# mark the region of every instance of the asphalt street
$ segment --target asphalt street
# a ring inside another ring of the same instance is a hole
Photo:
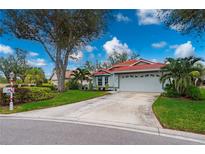
[[[112,128],[110,128],[80,124],[68,123],[48,121],[32,120],[18,119],[0,118],[0,144],[7,145],[21,144],[25,145],[45,145],[49,144],[72,145],[151,145],[155,144],[160,145],[164,145],[169,144],[173,145],[182,144],[199,144],[199,143],[177,139],[173,138],[147,134],[129,131]]]

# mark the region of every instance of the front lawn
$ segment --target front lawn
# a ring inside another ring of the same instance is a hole
[[[160,96],[155,102],[153,105],[153,110],[156,116],[159,120],[162,126],[166,128],[174,129],[179,130],[188,131],[192,132],[205,134],[205,100],[197,101],[195,101],[183,98],[172,98],[164,97]],[[205,98],[205,91],[203,88],[203,98]]]
[[[86,91],[74,90],[70,90],[65,92],[57,94],[58,95],[53,98],[48,100],[34,102],[30,103],[26,103],[14,106],[15,107],[13,111],[12,112],[8,110],[8,106],[6,107],[1,107],[0,105],[0,113],[4,113],[5,114],[19,112],[27,111],[31,110],[40,109],[57,106],[74,103],[90,99],[97,97],[102,96],[107,94],[107,92],[99,91]]]

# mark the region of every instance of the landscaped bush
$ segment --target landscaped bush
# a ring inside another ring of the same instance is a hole
[[[55,95],[55,94],[50,88],[42,87],[25,87],[21,88],[15,88],[14,100],[14,104],[19,104],[23,103],[32,102],[36,101],[49,99],[54,97]],[[10,96],[5,94],[2,94],[1,105],[7,105],[9,104],[9,100]]]
[[[195,86],[189,86],[187,89],[186,94],[187,96],[194,100],[198,100],[202,99],[202,95],[200,90],[201,89]]]
[[[201,99],[204,100],[205,100],[205,88],[200,88],[201,95]]]
[[[40,86],[42,87],[46,87],[51,89],[52,90],[56,90],[56,88],[54,84],[50,83],[44,83]]]
[[[177,92],[173,84],[166,84],[165,88],[164,89],[165,92],[162,94],[168,97],[179,97],[180,96]]]
[[[94,89],[93,84],[92,82],[89,82],[89,90],[93,90]]]
[[[65,83],[66,90],[67,89],[75,90],[80,88],[80,84],[78,82],[71,80]]]

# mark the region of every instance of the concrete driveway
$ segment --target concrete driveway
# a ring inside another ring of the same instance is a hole
[[[157,93],[147,93],[125,92],[116,93],[98,98],[73,104],[56,107],[45,109],[31,111],[13,114],[13,116],[21,117],[38,118],[64,119],[65,120],[77,120],[84,121],[97,122],[113,124],[122,124],[129,125],[129,124],[133,125],[151,127],[157,128],[161,128],[161,127],[154,115],[152,111],[152,105],[154,101],[159,94]]]

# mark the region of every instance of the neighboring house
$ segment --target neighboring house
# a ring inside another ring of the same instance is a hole
[[[73,78],[72,73],[73,75],[73,70],[67,70],[65,74],[65,81],[69,81]],[[51,82],[56,86],[58,85],[58,82],[56,73],[53,73],[50,78]]]
[[[159,80],[162,73],[160,70],[165,64],[161,63],[154,62],[142,59],[138,59],[140,60],[129,60],[122,63],[117,64],[108,69],[101,69],[94,73],[94,77],[93,82],[95,88],[98,89],[104,89],[108,88],[110,90],[128,91],[145,92],[163,92],[162,85]]]
[[[73,77],[74,70],[67,70],[65,74],[65,82],[67,82],[71,80],[74,76]],[[50,78],[51,82],[56,86],[58,85],[58,82],[56,73],[53,73]],[[83,84],[82,82],[83,86],[88,86],[89,85],[89,81],[85,80],[83,80]]]

